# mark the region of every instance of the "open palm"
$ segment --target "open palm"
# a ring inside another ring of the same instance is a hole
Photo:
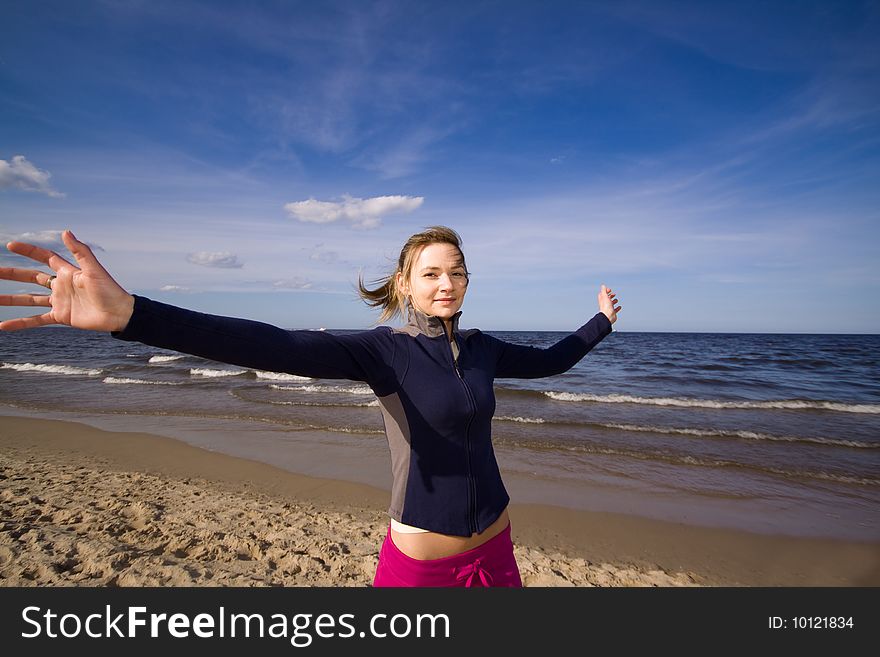
[[[50,310],[44,313],[0,322],[0,330],[12,331],[54,324],[61,324],[83,329],[102,331],[123,330],[131,316],[134,299],[108,274],[87,245],[77,240],[70,231],[63,231],[62,240],[73,255],[78,267],[56,253],[29,243],[11,242],[7,244],[8,250],[43,264],[55,272],[55,278],[40,270],[9,267],[0,269],[0,279],[31,283],[51,287],[49,294],[30,294],[0,295],[0,306],[46,307]]]
[[[615,294],[603,284],[598,295],[599,310],[604,313],[612,324],[617,320],[617,313],[623,308],[620,306],[614,307],[618,301]]]

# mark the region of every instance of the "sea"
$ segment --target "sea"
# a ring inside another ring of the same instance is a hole
[[[880,542],[880,335],[614,332],[567,373],[543,379],[497,379],[493,442],[513,503],[543,503],[588,510],[626,513],[670,521],[759,532]],[[390,457],[378,403],[370,388],[361,382],[315,379],[233,366],[66,327],[49,327],[0,335],[0,414],[71,420],[118,431],[141,431],[174,437],[202,448],[264,462],[305,474],[370,483],[390,490]],[[566,332],[486,331],[500,340],[546,348],[566,336]]]

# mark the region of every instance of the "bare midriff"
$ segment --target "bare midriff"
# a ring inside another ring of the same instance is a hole
[[[473,534],[469,537],[449,535],[431,532],[419,533],[401,533],[391,529],[391,535],[395,546],[406,555],[415,559],[422,560],[438,559],[461,553],[476,548],[502,532],[509,523],[508,513],[506,507],[496,521],[482,532]]]

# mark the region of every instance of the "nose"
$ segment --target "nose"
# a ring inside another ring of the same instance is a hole
[[[441,274],[438,280],[440,290],[450,290],[453,286],[451,278],[449,275],[444,273],[445,274]]]

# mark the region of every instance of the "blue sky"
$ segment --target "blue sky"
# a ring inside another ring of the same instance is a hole
[[[359,271],[370,281],[387,272],[407,236],[433,224],[450,225],[461,233],[472,278],[461,324],[492,330],[574,330],[597,311],[596,295],[602,283],[617,291],[624,307],[615,328],[621,331],[880,333],[880,129],[880,5],[876,2],[181,2],[108,0],[100,2],[4,2],[0,34],[0,239],[23,239],[64,251],[59,232],[68,227],[90,245],[118,281],[131,292],[198,310],[257,319],[288,327],[367,328],[377,316],[352,294]],[[3,320],[27,312],[0,308]],[[24,289],[3,281],[0,293]],[[0,264],[22,263],[6,253]]]

